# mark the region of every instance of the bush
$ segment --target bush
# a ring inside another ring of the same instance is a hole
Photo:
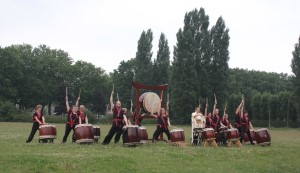
[[[17,112],[14,106],[14,104],[8,101],[2,102],[0,100],[0,120],[3,121],[13,121],[14,117],[12,115],[16,113]]]

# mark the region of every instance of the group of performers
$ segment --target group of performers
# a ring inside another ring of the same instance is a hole
[[[194,141],[193,137],[194,135],[194,129],[199,128],[203,129],[208,128],[213,128],[216,133],[217,131],[217,139],[219,143],[227,144],[225,133],[223,133],[222,129],[228,129],[233,128],[226,113],[226,107],[222,118],[220,118],[219,111],[217,108],[217,100],[215,96],[215,101],[212,113],[208,112],[208,101],[206,100],[204,115],[201,112],[201,106],[196,107],[191,117],[192,131],[192,144]],[[114,143],[116,144],[118,143],[122,134],[124,126],[131,125],[130,118],[126,116],[127,110],[126,108],[122,108],[121,101],[117,100],[114,105],[113,98],[114,90],[113,88],[110,98],[110,103],[112,108],[113,118],[112,126],[101,144],[105,145],[109,144],[115,134]],[[71,131],[73,129],[72,142],[75,142],[75,126],[79,124],[88,124],[88,116],[85,112],[85,105],[79,105],[80,97],[80,93],[76,103],[76,104],[71,107],[69,105],[68,96],[65,97],[66,102],[67,120],[65,128],[65,133],[63,138],[62,143],[66,142]],[[157,127],[153,135],[152,142],[157,141],[160,134],[164,132],[167,136],[169,142],[170,140],[170,132],[169,127],[172,127],[170,123],[169,114],[169,100],[167,100],[166,109],[161,107],[161,99],[158,105],[158,114],[151,113],[151,116],[157,119]],[[248,112],[244,110],[244,99],[243,97],[240,104],[236,110],[235,121],[234,127],[239,130],[238,131],[240,135],[240,142],[243,143],[244,135],[247,134],[251,144],[254,144],[250,132],[250,128],[253,129],[250,119],[248,117]],[[36,132],[39,128],[39,126],[45,124],[45,120],[44,116],[42,112],[42,105],[37,105],[35,108],[35,112],[33,115],[33,124],[31,132],[26,142],[31,142]],[[131,114],[132,112],[132,106],[131,108]],[[144,114],[140,115],[144,117]]]
[[[191,116],[192,132],[192,143],[195,143],[194,134],[195,136],[195,129],[197,129],[202,128],[200,129],[209,128],[213,128],[216,133],[216,136],[218,143],[222,143],[223,145],[227,145],[226,132],[225,134],[224,130],[235,128],[238,129],[239,135],[240,135],[239,139],[240,143],[243,143],[244,139],[244,135],[247,134],[249,140],[252,145],[254,145],[253,140],[250,133],[250,127],[253,131],[254,129],[251,122],[251,121],[248,116],[248,112],[244,110],[244,98],[242,98],[241,104],[237,107],[236,111],[234,128],[232,125],[229,120],[228,115],[226,112],[226,108],[225,106],[224,112],[222,118],[220,118],[219,111],[220,110],[216,108],[217,104],[217,100],[215,96],[215,102],[213,108],[213,113],[208,112],[208,101],[206,100],[204,115],[201,112],[201,107],[199,103],[199,106],[195,108],[195,112],[193,112]]]

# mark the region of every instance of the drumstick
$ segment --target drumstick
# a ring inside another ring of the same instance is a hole
[[[66,85],[66,98],[68,95],[68,89]]]
[[[81,95],[81,88],[79,92],[79,98]]]
[[[117,92],[117,99],[119,102],[119,97]]]

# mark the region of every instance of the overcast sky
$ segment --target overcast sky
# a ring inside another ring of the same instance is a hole
[[[153,47],[153,59],[158,49],[158,40],[162,31],[168,38],[172,61],[173,46],[177,43],[176,34],[179,28],[182,28],[185,13],[197,8],[203,7],[210,18],[210,27],[214,25],[218,17],[222,16],[229,30],[230,40],[230,56],[229,65],[231,69],[236,67],[263,71],[292,74],[290,66],[293,51],[300,35],[300,1],[294,0],[179,0],[84,0],[0,0],[0,46],[5,47],[14,44],[31,44],[34,48],[43,43],[53,49],[61,49],[67,52],[75,61],[80,60],[90,62],[110,73],[117,68],[121,60],[127,60],[135,56],[137,49],[137,43],[142,31],[151,28],[154,34]]]

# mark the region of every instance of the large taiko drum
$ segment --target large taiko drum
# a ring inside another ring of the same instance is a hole
[[[184,130],[182,129],[174,129],[170,131],[170,134],[171,142],[184,142],[185,140]]]
[[[250,130],[250,134],[253,142],[255,143],[256,142],[255,135],[255,131],[251,129]],[[244,141],[245,143],[250,142],[249,138],[246,132],[244,135]]]
[[[55,125],[41,125],[39,128],[39,140],[43,140],[44,141],[49,140],[50,142],[54,142],[53,141],[56,137],[56,129]]]
[[[149,112],[149,113],[153,112],[154,113],[158,112],[158,106],[161,102],[160,103],[160,98],[156,93],[152,92],[145,92],[147,93],[143,93],[139,98],[139,101],[141,106],[145,112]]]
[[[96,142],[98,142],[101,135],[100,127],[98,126],[93,126],[94,140]]]
[[[235,141],[239,140],[240,136],[239,138],[239,134],[238,129],[234,128],[230,129],[228,129],[227,140]]]
[[[123,140],[123,144],[128,145],[134,145],[140,143],[139,132],[139,126],[137,125],[128,125],[123,127],[123,136],[122,134]]]
[[[271,143],[271,137],[269,132],[267,128],[264,128],[256,130],[255,134],[255,138],[257,143],[257,145],[270,145]]]
[[[148,136],[146,128],[142,126],[140,126],[138,130],[139,134],[140,142],[142,143],[146,143],[148,139]]]
[[[203,128],[202,136],[203,134],[203,139],[206,140],[214,140],[215,138],[215,132],[213,128],[205,128],[204,130]]]
[[[94,130],[92,124],[79,124],[75,126],[75,137],[76,143],[82,144],[87,143],[93,143],[94,141]]]

